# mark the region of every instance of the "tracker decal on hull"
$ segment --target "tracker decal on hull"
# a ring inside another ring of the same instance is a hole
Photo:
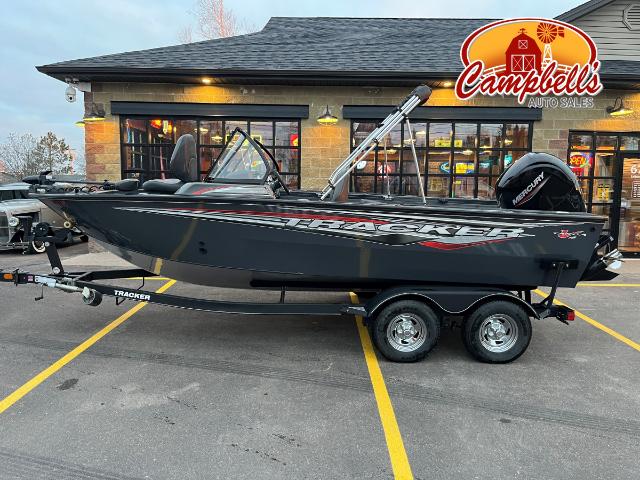
[[[530,233],[525,233],[525,228],[497,226],[495,224],[488,226],[471,225],[448,218],[446,223],[431,223],[393,218],[380,219],[363,216],[356,217],[331,214],[237,210],[223,210],[188,208],[153,208],[115,207],[118,209],[132,212],[194,218],[210,221],[219,221],[311,232],[380,243],[392,246],[414,245],[444,250],[456,250],[470,247],[488,245],[525,237],[535,237]]]

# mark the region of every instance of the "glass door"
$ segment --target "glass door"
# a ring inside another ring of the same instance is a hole
[[[621,167],[622,170],[620,191],[620,208],[618,242],[618,248],[622,251],[626,253],[640,254],[640,155],[631,155],[627,154],[622,156]]]

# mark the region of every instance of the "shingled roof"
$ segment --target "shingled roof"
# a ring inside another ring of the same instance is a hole
[[[251,34],[174,46],[67,61],[38,67],[39,71],[61,79],[70,75],[85,77],[119,74],[207,75],[230,78],[241,75],[342,77],[356,75],[379,75],[397,77],[404,75],[446,77],[461,71],[459,48],[465,37],[475,29],[491,21],[490,19],[441,19],[285,17],[273,17],[261,31]]]
[[[428,79],[454,78],[462,69],[459,53],[460,46],[468,34],[495,19],[412,18],[273,17],[260,32],[232,37],[180,45],[66,61],[37,67],[39,71],[62,80],[70,76],[82,80],[123,81],[198,81],[202,75],[212,76],[216,82],[253,81],[267,83],[324,83],[411,84]],[[637,62],[624,62],[620,65],[611,63],[611,73],[617,75],[638,74]],[[603,66],[603,74],[607,75],[608,61]]]

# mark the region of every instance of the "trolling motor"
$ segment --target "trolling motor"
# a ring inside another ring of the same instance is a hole
[[[116,182],[112,182],[107,180],[99,181],[77,180],[58,179],[53,175],[51,170],[41,171],[38,175],[32,175],[24,177],[22,181],[32,186],[32,189],[39,193],[45,193],[55,191],[63,191],[70,190],[77,191],[87,187],[92,189],[107,190],[120,190],[127,191],[132,190],[135,188],[120,188],[123,186],[130,187],[134,182],[137,189],[138,184],[138,179],[127,179]],[[74,185],[82,185],[85,187],[77,187]],[[64,185],[71,185],[72,187],[67,186],[65,189]]]

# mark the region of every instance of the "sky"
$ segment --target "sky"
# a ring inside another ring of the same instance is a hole
[[[43,135],[49,130],[66,139],[73,149],[82,151],[84,139],[82,129],[73,124],[83,116],[81,95],[75,103],[68,103],[64,98],[65,84],[36,71],[35,66],[73,59],[178,44],[178,31],[193,22],[194,0],[20,0],[3,9],[0,24],[1,40],[0,47],[0,144],[4,143],[9,133]],[[583,2],[579,0],[542,0],[521,2],[490,0],[457,0],[453,2],[426,0],[262,0],[229,1],[225,2],[238,18],[260,30],[272,16],[411,17],[504,18],[531,16],[551,18]]]

